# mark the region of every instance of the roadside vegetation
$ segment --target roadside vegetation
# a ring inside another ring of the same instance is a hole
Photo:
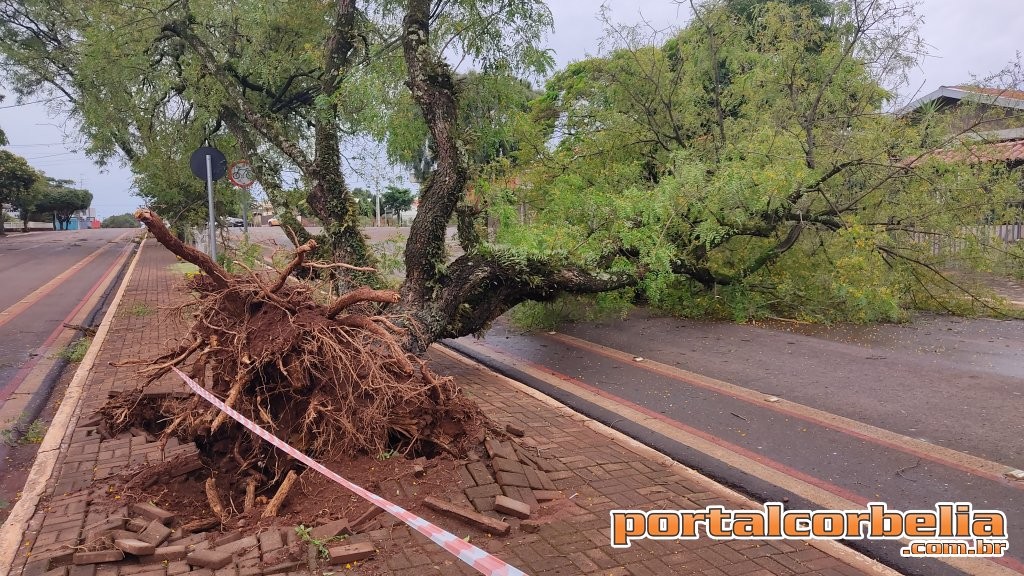
[[[83,360],[92,342],[91,338],[86,337],[79,339],[60,350],[58,356],[71,363],[77,363]]]

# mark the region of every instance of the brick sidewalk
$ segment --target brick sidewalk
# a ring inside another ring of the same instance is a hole
[[[573,498],[554,502],[558,520],[534,526],[531,534],[518,524],[509,537],[489,539],[482,546],[530,574],[557,574],[757,576],[803,574],[846,576],[868,573],[803,542],[762,541],[642,541],[623,551],[609,547],[609,510],[620,508],[657,509],[693,509],[715,504],[731,507],[748,507],[698,475],[669,468],[667,459],[635,446],[628,440],[596,430],[585,417],[540,399],[479,366],[434,350],[431,355],[436,373],[452,375],[496,423],[517,425],[527,431],[524,441],[561,469],[550,476],[556,488]],[[87,417],[106,401],[110,392],[134,386],[138,382],[137,368],[109,366],[112,361],[149,357],[171,348],[185,327],[167,308],[177,301],[182,273],[171,269],[177,259],[152,240],[148,240],[86,386],[81,414],[88,416],[73,429],[70,446],[58,462],[42,502],[29,524],[10,574],[28,576],[171,576],[188,572],[197,576],[255,576],[290,570],[302,573],[300,566],[265,566],[269,551],[232,542],[177,541],[197,545],[231,547],[236,562],[216,571],[190,567],[183,561],[141,564],[133,561],[71,566],[69,542],[81,543],[86,527],[103,522],[109,514],[91,508],[91,490],[103,480],[129,466],[195,451],[194,446],[172,446],[164,455],[145,433],[105,440]],[[420,535],[401,525],[349,537],[345,544],[372,541],[378,551],[376,559],[341,573],[414,575],[440,573],[475,573]],[[169,379],[164,390],[184,390]],[[441,522],[445,528],[459,530],[457,522]]]

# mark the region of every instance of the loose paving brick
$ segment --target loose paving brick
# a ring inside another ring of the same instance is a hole
[[[155,548],[152,558],[153,560],[162,562],[165,561],[171,562],[185,559],[188,552],[187,546],[181,545],[169,545]]]
[[[242,538],[214,547],[215,552],[225,553],[231,555],[248,549],[255,548],[260,544],[256,536],[250,536],[248,537]]]
[[[120,538],[114,540],[114,546],[124,552],[130,554],[137,556],[146,556],[154,554],[156,548],[153,544],[132,538]]]
[[[273,526],[272,528],[259,534],[260,548],[262,553],[265,554],[281,548],[285,545],[284,540],[279,529]]]
[[[313,539],[323,541],[343,535],[351,535],[352,531],[350,527],[347,519],[339,519],[316,527],[311,530],[310,534]]]
[[[367,559],[375,555],[376,551],[374,545],[369,542],[364,542],[335,547],[327,549],[331,561],[343,564]]]
[[[163,544],[170,536],[173,530],[162,524],[160,520],[154,518],[142,532],[138,533],[138,539],[156,546]]]
[[[109,562],[115,562],[124,559],[124,553],[120,550],[102,550],[98,551],[92,551],[78,552],[74,554],[73,561],[76,565],[104,563]]]
[[[213,550],[197,550],[188,554],[185,560],[189,565],[214,570],[220,569],[232,562],[232,554]]]
[[[175,514],[149,503],[144,502],[132,504],[131,509],[133,513],[145,519],[156,520],[165,525],[169,524],[175,519]]]
[[[483,515],[471,509],[457,506],[434,497],[429,497],[424,500],[424,504],[431,509],[453,516],[473,526],[491,534],[502,536],[507,535],[510,530],[510,526],[506,523]]]
[[[520,519],[525,519],[530,517],[531,511],[531,507],[527,504],[503,495],[499,495],[495,498],[494,509],[499,512],[505,513]]]

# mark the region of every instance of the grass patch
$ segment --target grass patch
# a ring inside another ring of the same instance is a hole
[[[186,262],[179,262],[169,266],[168,269],[173,272],[182,274],[183,276],[187,276],[191,274],[199,273],[199,269],[196,265]]]
[[[147,316],[152,314],[156,311],[148,304],[143,302],[136,302],[126,310],[128,315],[139,317]]]
[[[35,419],[26,429],[20,437],[16,437],[16,430],[12,427],[0,431],[0,441],[10,446],[14,446],[26,444],[37,444],[41,443],[45,436],[48,427],[48,423],[40,419]]]
[[[77,341],[63,348],[58,354],[59,357],[73,363],[81,362],[90,347],[92,340],[91,338],[82,338]]]

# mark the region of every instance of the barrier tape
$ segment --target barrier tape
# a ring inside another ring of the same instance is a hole
[[[172,368],[191,389],[213,405],[271,444],[373,504],[381,508],[428,538],[472,568],[485,575],[492,576],[526,576],[525,573],[492,555],[395,504],[345,479],[291,446],[234,410],[227,406],[210,392],[199,385],[176,367]]]

